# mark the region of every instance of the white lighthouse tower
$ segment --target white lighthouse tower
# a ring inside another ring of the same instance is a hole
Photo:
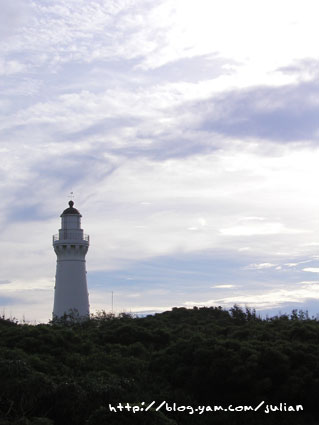
[[[74,201],[69,201],[69,208],[65,209],[61,215],[61,228],[58,234],[53,236],[53,245],[57,258],[55,290],[53,314],[53,318],[59,318],[67,314],[74,314],[80,318],[89,317],[89,303],[86,273],[86,264],[85,257],[87,253],[89,245],[89,236],[83,234],[81,227],[81,215],[77,209],[73,207]]]

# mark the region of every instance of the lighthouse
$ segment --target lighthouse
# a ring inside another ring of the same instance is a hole
[[[69,201],[69,208],[65,209],[61,215],[61,228],[58,234],[53,236],[53,245],[57,258],[53,315],[53,318],[61,318],[66,314],[70,314],[80,318],[89,317],[89,303],[86,273],[86,262],[85,258],[89,247],[89,236],[84,234],[81,228],[81,215],[77,209],[73,206],[75,202]]]

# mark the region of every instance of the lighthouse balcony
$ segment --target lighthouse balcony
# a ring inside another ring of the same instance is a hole
[[[89,243],[89,235],[81,233],[75,232],[64,232],[62,233],[53,235],[53,244],[66,243],[73,243],[71,242],[78,243],[83,243],[88,245]]]

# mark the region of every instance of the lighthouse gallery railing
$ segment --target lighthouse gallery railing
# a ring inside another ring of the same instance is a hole
[[[66,232],[66,231],[61,234],[62,235],[57,234],[53,235],[53,242],[57,241],[74,240],[86,241],[89,242],[89,235],[85,234],[80,234],[76,232]]]

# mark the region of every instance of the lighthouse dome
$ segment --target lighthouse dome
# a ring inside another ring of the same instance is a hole
[[[69,214],[74,214],[72,215],[76,214],[80,215],[79,211],[75,208],[73,207],[74,203],[73,201],[69,201],[69,208],[68,208],[63,211],[62,215]]]

